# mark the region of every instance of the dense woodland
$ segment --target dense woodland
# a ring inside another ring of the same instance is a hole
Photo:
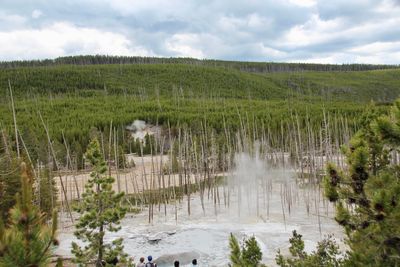
[[[303,72],[249,73],[229,68],[183,64],[114,65],[68,65],[3,69],[0,72],[1,96],[7,95],[8,80],[13,87],[15,96],[31,98],[35,96],[54,96],[60,94],[77,96],[106,95],[134,95],[143,99],[158,97],[213,98],[256,99],[271,100],[293,98],[308,99],[328,101],[340,100],[349,101],[368,101],[389,102],[394,100],[399,92],[400,77],[398,69],[368,71],[336,72],[319,72],[315,71]]]
[[[235,68],[209,66],[205,64],[183,64],[183,59],[175,59],[178,63],[153,64],[83,65],[84,61],[102,63],[105,59],[113,63],[116,57],[93,57],[89,56],[60,59],[54,61],[71,65],[46,64],[44,60],[35,63],[48,66],[3,68],[0,72],[0,114],[0,127],[10,144],[15,144],[15,139],[11,101],[14,101],[19,133],[34,161],[49,163],[49,157],[45,127],[47,127],[61,162],[66,166],[66,155],[68,150],[79,169],[83,167],[82,159],[92,131],[102,132],[107,143],[111,127],[115,130],[121,153],[135,153],[139,150],[124,128],[137,118],[162,127],[166,133],[169,127],[176,136],[179,128],[190,129],[194,135],[206,128],[208,132],[220,136],[220,142],[226,142],[224,137],[227,130],[232,137],[245,125],[249,132],[269,133],[272,147],[284,146],[290,138],[290,128],[297,128],[306,137],[305,131],[311,127],[316,132],[326,126],[334,131],[346,128],[347,136],[358,128],[358,116],[371,100],[377,103],[376,109],[381,113],[387,112],[386,104],[391,102],[400,92],[400,69],[365,71],[329,72],[286,72],[259,74],[240,71]],[[135,59],[151,60],[147,58],[125,58],[128,62]],[[383,66],[372,66],[373,70]]]

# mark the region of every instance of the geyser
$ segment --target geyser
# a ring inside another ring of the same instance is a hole
[[[228,240],[231,232],[241,240],[246,236],[255,236],[262,250],[264,263],[274,267],[277,248],[287,252],[292,230],[296,230],[304,236],[307,251],[315,249],[316,243],[322,239],[325,234],[334,234],[336,238],[342,237],[342,230],[333,219],[332,209],[321,195],[318,186],[301,186],[297,183],[294,171],[290,169],[274,168],[270,167],[262,157],[254,153],[239,153],[235,156],[234,165],[227,178],[227,183],[220,186],[220,193],[224,190],[228,193],[227,201],[216,202],[214,198],[205,193],[203,198],[204,212],[202,208],[200,193],[190,194],[191,212],[188,215],[186,197],[179,202],[168,204],[166,214],[163,208],[154,208],[153,222],[148,224],[148,213],[145,209],[142,213],[127,216],[122,223],[122,229],[117,233],[109,234],[112,238],[123,237],[126,251],[137,260],[142,256],[152,255],[155,260],[159,259],[160,267],[172,266],[174,260],[179,260],[183,263],[187,263],[192,256],[198,259],[200,266],[226,266],[229,262],[229,247]],[[70,256],[70,245],[73,238],[72,229],[66,229],[60,233],[61,246],[56,250],[59,255]]]

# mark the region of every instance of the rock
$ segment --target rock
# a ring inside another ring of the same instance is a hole
[[[170,236],[176,234],[177,231],[175,230],[171,230],[173,231],[169,231],[166,233]]]
[[[156,259],[155,262],[160,266],[172,266],[175,260],[178,260],[182,266],[183,265],[189,264],[191,263],[193,259],[198,259],[200,258],[200,254],[195,251],[191,251],[193,252],[185,252],[174,254],[169,254],[163,255]]]
[[[154,244],[155,244],[162,240],[164,236],[164,234],[162,233],[158,233],[156,234],[148,237],[148,239],[149,243]]]

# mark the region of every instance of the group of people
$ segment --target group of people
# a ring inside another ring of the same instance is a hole
[[[157,267],[157,264],[153,262],[153,260],[152,256],[148,256],[147,258],[148,262],[146,264],[145,262],[145,258],[143,257],[140,258],[140,261],[137,267]],[[197,259],[193,259],[192,261],[192,265],[193,267],[197,267]],[[180,262],[176,260],[174,263],[174,267],[178,267],[180,266]]]
[[[193,259],[192,261],[192,265],[193,267],[197,267],[198,266],[197,263],[197,259]],[[180,266],[180,262],[176,260],[174,263],[174,267],[179,267]]]
[[[145,261],[145,258],[143,257],[140,258],[140,260],[139,264],[135,265],[138,267],[157,267],[157,266],[153,261],[152,256],[149,256],[147,257],[148,261],[147,263],[143,262]]]

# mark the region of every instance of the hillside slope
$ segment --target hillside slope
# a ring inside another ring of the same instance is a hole
[[[158,96],[169,98],[174,96],[194,98],[201,97],[208,97],[247,99],[285,99],[290,97],[326,100],[343,100],[367,102],[373,100],[380,102],[391,102],[400,95],[400,69],[339,72],[296,72],[264,73],[250,73],[228,68],[182,64],[136,64],[134,65],[63,65],[57,66],[8,68],[0,70],[0,84],[2,100],[7,93],[9,79],[15,95],[22,98],[43,95],[41,96],[64,94],[79,96],[108,95],[135,95],[144,98]]]

